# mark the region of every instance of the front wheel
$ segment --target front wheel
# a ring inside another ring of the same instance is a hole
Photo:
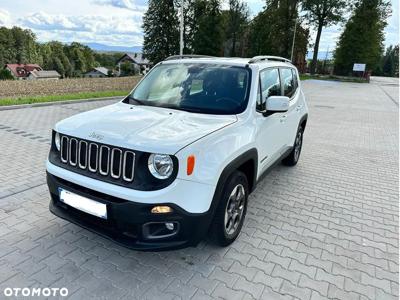
[[[295,166],[298,162],[302,148],[303,140],[303,134],[304,130],[301,125],[299,127],[296,136],[295,142],[293,147],[289,155],[284,159],[282,161],[283,164],[289,166]]]
[[[224,188],[224,190],[216,211],[213,222],[210,229],[210,233],[211,237],[217,245],[225,247],[233,243],[239,234],[242,228],[247,209],[248,194],[249,194],[247,177],[241,172],[235,171],[228,179]]]

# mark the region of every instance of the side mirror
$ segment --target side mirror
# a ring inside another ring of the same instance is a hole
[[[281,112],[287,112],[289,108],[289,98],[285,96],[271,96],[267,98],[266,103],[266,112],[270,114],[270,113]]]

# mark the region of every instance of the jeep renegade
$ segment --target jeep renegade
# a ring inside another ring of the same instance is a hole
[[[303,134],[306,126],[308,110],[296,67],[283,57],[261,56],[250,59],[204,57],[192,55],[171,57],[159,63],[138,83],[129,96],[117,103],[70,117],[56,124],[52,134],[52,143],[47,164],[47,181],[51,197],[50,210],[56,215],[102,235],[133,249],[144,250],[172,249],[195,245],[209,234],[218,245],[227,246],[236,239],[242,227],[246,213],[248,198],[263,174],[277,162],[290,166],[297,165],[302,147]]]

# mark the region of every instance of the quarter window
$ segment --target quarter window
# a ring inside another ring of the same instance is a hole
[[[291,69],[287,68],[283,68],[285,69],[281,69],[282,82],[283,86],[284,96],[286,96],[290,98],[295,94],[296,89],[296,85],[294,77]]]

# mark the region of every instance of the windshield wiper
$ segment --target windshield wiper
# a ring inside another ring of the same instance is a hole
[[[145,103],[141,101],[132,97],[133,96],[128,96],[128,98],[131,105],[131,101],[136,102],[137,105],[145,105],[147,104],[143,104]]]

